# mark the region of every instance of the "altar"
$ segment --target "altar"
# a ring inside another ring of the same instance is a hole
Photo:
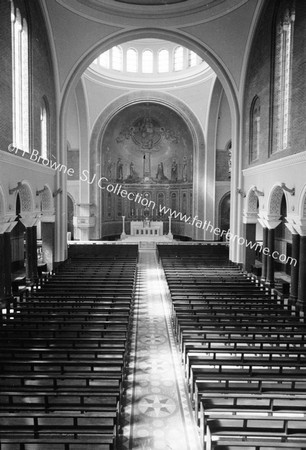
[[[136,236],[140,237],[143,236],[150,237],[159,236],[163,236],[163,222],[161,221],[156,221],[146,220],[147,219],[140,221],[131,221],[130,228],[130,235],[132,236]]]

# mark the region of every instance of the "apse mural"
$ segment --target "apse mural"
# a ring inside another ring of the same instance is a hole
[[[133,220],[141,220],[145,218],[168,221],[168,217],[159,210],[163,206],[169,206],[185,213],[192,214],[193,162],[193,142],[191,133],[184,120],[176,112],[162,104],[149,102],[130,105],[122,110],[115,116],[111,120],[104,131],[100,146],[100,157],[102,174],[110,183],[122,185],[127,191],[151,200],[153,204],[157,206],[154,210],[143,208],[134,202],[111,195],[103,189],[102,200],[103,237],[114,233],[115,222],[119,222],[123,214],[126,218],[127,232],[129,228],[129,222]]]
[[[117,181],[123,183],[139,183],[164,184],[192,182],[192,152],[193,146],[191,134],[182,118],[175,112],[163,105],[151,103],[142,103],[127,107],[113,118],[109,124],[103,138],[102,145],[102,159],[103,175],[110,181]]]

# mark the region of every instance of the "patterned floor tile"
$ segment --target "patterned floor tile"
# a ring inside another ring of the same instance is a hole
[[[138,271],[138,280],[135,310],[135,321],[133,329],[131,353],[124,408],[123,432],[122,449],[135,450],[200,450],[197,430],[193,419],[192,412],[184,379],[180,356],[172,332],[169,302],[167,295],[167,287],[162,270],[157,261],[155,250],[144,249],[140,251]]]

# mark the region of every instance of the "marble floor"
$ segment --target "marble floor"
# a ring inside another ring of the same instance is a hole
[[[135,317],[133,329],[131,355],[124,403],[122,428],[123,432],[123,449],[142,450],[199,450],[200,446],[197,431],[193,417],[183,373],[183,369],[180,356],[172,333],[169,297],[163,271],[158,262],[155,250],[151,249],[139,249],[138,279],[135,303]]]

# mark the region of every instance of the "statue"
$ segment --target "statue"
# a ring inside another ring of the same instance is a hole
[[[167,178],[164,174],[164,171],[163,162],[160,162],[158,165],[156,176],[157,181],[163,181],[167,180]]]
[[[139,181],[139,177],[136,171],[135,170],[134,162],[132,160],[129,167],[129,174],[127,178],[126,179],[127,182],[135,182]]]
[[[171,181],[173,182],[177,182],[178,176],[178,168],[177,163],[175,159],[174,158],[172,163],[171,170]]]
[[[108,180],[111,180],[112,178],[112,168],[113,164],[111,159],[108,159],[107,164],[107,176]]]
[[[147,118],[144,118],[143,122],[140,127],[141,139],[142,144],[142,148],[152,149],[153,145],[154,134],[155,130],[154,131],[154,126],[151,119],[149,117],[145,117]]]
[[[117,174],[117,180],[119,181],[123,181],[123,164],[120,157],[119,157],[117,161],[117,171],[116,176]]]
[[[185,155],[183,158],[182,176],[183,181],[186,182],[188,178],[188,165],[187,158]]]
[[[135,174],[134,165],[133,161],[131,161],[130,166],[130,177],[134,178]]]

